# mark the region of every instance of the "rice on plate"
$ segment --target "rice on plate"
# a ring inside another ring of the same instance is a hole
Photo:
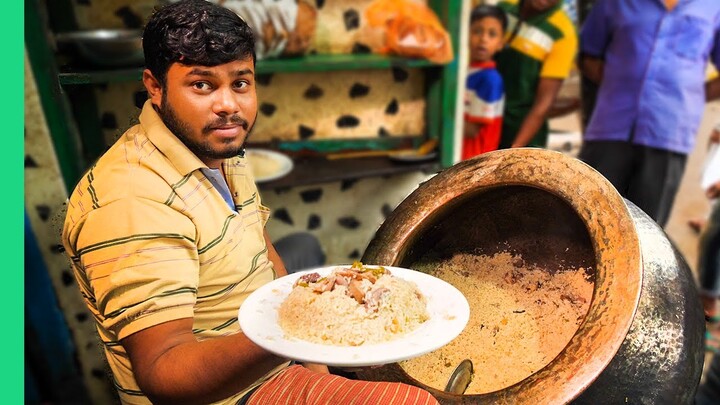
[[[278,323],[286,335],[308,341],[325,344],[344,346],[355,346],[389,341],[404,335],[418,327],[429,318],[425,297],[421,293],[415,284],[394,276],[385,267],[366,267],[356,261],[350,268],[338,267],[325,277],[321,277],[319,273],[310,273],[298,278],[288,296],[281,304],[278,311]]]

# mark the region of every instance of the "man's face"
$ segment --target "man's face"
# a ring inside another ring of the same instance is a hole
[[[179,63],[172,64],[168,70],[158,112],[166,126],[194,153],[209,167],[218,168],[223,159],[238,155],[243,148],[257,115],[257,101],[252,58],[211,67],[183,65]]]
[[[543,12],[553,7],[558,4],[561,0],[526,0],[530,8],[535,11],[539,12]]]

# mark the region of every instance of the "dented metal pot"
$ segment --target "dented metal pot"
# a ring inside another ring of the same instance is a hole
[[[372,380],[402,381],[428,389],[443,404],[501,403],[516,404],[606,404],[629,403],[652,404],[692,404],[703,366],[703,314],[693,277],[684,260],[661,229],[637,207],[622,198],[607,180],[581,161],[556,152],[530,148],[496,151],[458,164],[442,172],[423,184],[400,204],[381,226],[362,258],[362,262],[411,268],[420,258],[430,254],[442,260],[457,252],[491,254],[504,250],[521,254],[524,260],[549,268],[560,264],[592,268],[594,272],[593,298],[584,320],[561,353],[543,368],[516,384],[494,392],[471,395],[457,395],[431,388],[409,376],[398,363],[363,371],[360,377]]]

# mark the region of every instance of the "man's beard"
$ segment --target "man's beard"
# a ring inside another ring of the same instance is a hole
[[[243,142],[239,147],[235,147],[222,150],[213,150],[207,138],[196,140],[192,138],[192,130],[186,122],[179,118],[172,106],[166,101],[168,97],[164,96],[158,113],[166,127],[192,151],[197,156],[202,159],[225,159],[240,155],[243,153],[248,138],[257,117],[257,113],[252,123],[251,123],[237,115],[222,117],[204,126],[202,130],[202,135],[209,133],[214,128],[230,123],[242,126],[245,130],[247,134]]]

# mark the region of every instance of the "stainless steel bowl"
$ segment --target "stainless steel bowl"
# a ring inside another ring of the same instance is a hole
[[[56,34],[56,41],[60,44],[67,44],[75,48],[81,58],[93,64],[108,67],[121,67],[142,66],[144,62],[142,43],[142,31],[137,29],[100,29],[96,30],[65,32]]]

